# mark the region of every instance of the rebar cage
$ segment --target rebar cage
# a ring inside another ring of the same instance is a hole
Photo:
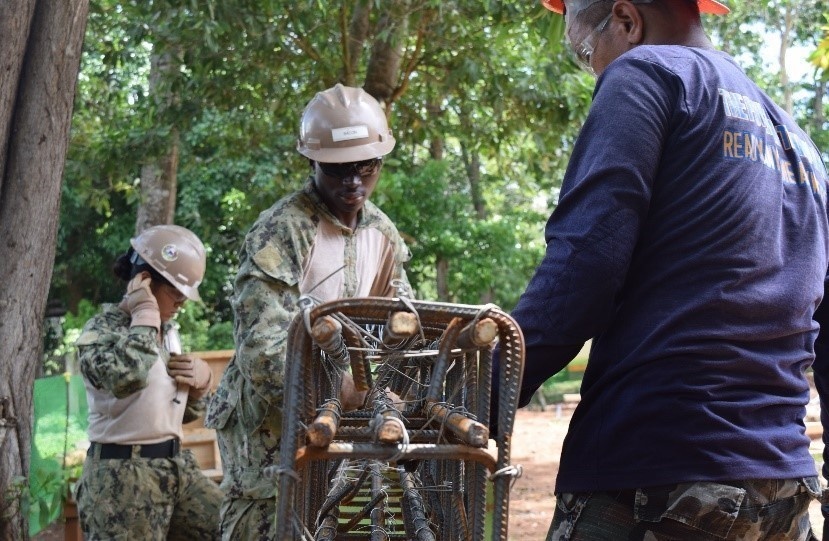
[[[483,541],[489,528],[492,540],[507,540],[509,488],[521,469],[510,464],[510,445],[524,361],[524,339],[514,320],[494,305],[479,306],[417,301],[401,298],[348,298],[321,304],[308,303],[290,326],[286,364],[283,427],[279,464],[265,472],[277,477],[276,531],[280,540],[376,540],[399,539],[455,541]],[[343,412],[339,391],[344,373],[350,370],[356,390],[368,392],[361,408]],[[490,422],[494,344],[499,347],[497,424]]]

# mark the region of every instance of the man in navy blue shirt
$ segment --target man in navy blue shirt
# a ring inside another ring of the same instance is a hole
[[[726,14],[726,6],[711,0],[542,0],[546,7],[566,17],[566,36],[581,66],[598,76],[592,107],[572,154],[557,207],[546,225],[547,252],[513,313],[528,344],[521,403],[525,405],[542,382],[565,367],[587,340],[594,339],[577,407],[564,444],[556,487],[557,506],[547,540],[618,540],[811,539],[807,506],[821,492],[803,421],[810,391],[805,371],[813,364],[819,327],[814,313],[824,295],[829,241],[826,168],[812,140],[724,53],[715,50],[702,28],[700,13]],[[826,388],[823,364],[819,354],[814,368],[819,389]]]

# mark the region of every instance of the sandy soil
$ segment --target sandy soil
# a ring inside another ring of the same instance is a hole
[[[543,540],[553,515],[555,502],[553,491],[563,441],[569,421],[569,417],[557,418],[555,412],[536,412],[519,410],[516,416],[511,457],[512,463],[523,467],[523,474],[514,484],[510,496],[510,506],[509,523],[510,540]]]

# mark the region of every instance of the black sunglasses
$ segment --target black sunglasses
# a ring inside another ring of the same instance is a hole
[[[370,177],[379,171],[383,162],[382,158],[376,158],[357,162],[339,163],[327,163],[317,162],[320,168],[324,174],[333,178],[342,179],[357,176],[364,178]]]

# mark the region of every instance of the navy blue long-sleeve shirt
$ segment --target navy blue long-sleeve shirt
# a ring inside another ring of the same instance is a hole
[[[815,476],[803,422],[809,389],[804,371],[813,363],[818,324],[812,317],[824,294],[829,248],[826,204],[827,174],[819,153],[806,134],[723,53],[679,46],[638,46],[612,62],[598,80],[591,111],[574,148],[557,207],[546,224],[547,253],[513,312],[528,345],[521,402],[524,406],[543,381],[566,366],[587,339],[594,339],[577,406],[564,444],[556,492],[624,489],[691,481]]]

